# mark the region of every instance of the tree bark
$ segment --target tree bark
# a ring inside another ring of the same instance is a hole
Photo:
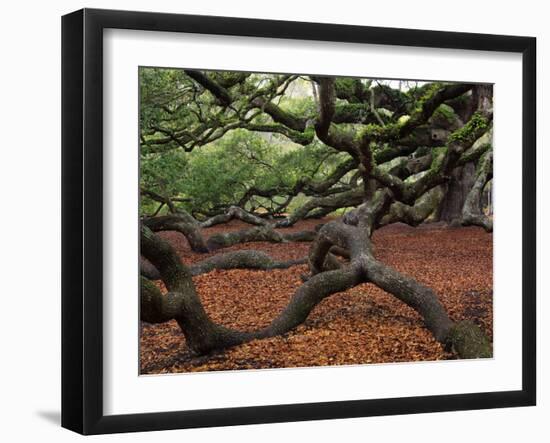
[[[482,205],[483,191],[487,183],[492,177],[492,163],[493,153],[490,149],[482,158],[479,164],[474,184],[467,196],[463,208],[461,221],[463,226],[475,225],[483,227],[488,232],[492,232],[493,228],[493,220],[485,214]]]
[[[261,226],[232,232],[216,234],[210,237],[207,242],[208,250],[213,251],[232,246],[236,244],[251,242],[270,242],[274,243],[308,241],[312,241],[315,236],[315,232],[311,231],[303,231],[292,233],[286,233],[282,234],[273,229],[271,226]]]
[[[450,181],[448,182],[446,194],[441,203],[439,215],[439,220],[449,223],[459,221],[462,216],[462,211],[466,198],[472,187],[475,180],[475,165],[470,162],[463,166],[455,168],[452,172]]]
[[[238,219],[242,221],[253,225],[260,226],[265,226],[270,225],[270,222],[255,215],[250,213],[239,207],[235,206],[231,206],[225,213],[214,216],[204,221],[200,222],[200,227],[205,228],[211,227],[215,225],[228,222],[233,219]]]
[[[184,235],[188,241],[190,246],[193,251],[203,253],[208,252],[208,247],[202,235],[200,226],[194,218],[188,214],[185,216],[180,213],[177,214],[150,218],[142,220],[142,223],[155,232],[164,231],[177,231]]]
[[[155,266],[151,264],[148,260],[141,256],[140,257],[140,275],[150,280],[160,280],[161,278],[160,272],[159,272]]]
[[[307,263],[307,259],[292,260],[286,261],[279,261],[272,259],[269,255],[262,251],[250,250],[240,250],[214,256],[195,264],[190,267],[190,273],[194,276],[210,272],[215,269],[221,270],[236,269],[257,269],[261,270],[284,269],[300,264]]]

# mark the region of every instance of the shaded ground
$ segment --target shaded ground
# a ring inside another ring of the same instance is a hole
[[[141,323],[140,366],[141,374],[218,370],[354,364],[452,359],[457,357],[444,349],[424,327],[419,315],[394,297],[370,284],[363,284],[345,292],[336,294],[318,304],[305,323],[284,336],[250,342],[228,350],[201,357],[193,356],[186,347],[185,339],[175,321],[157,325]],[[430,224],[415,228],[396,223],[374,233],[377,258],[434,289],[453,320],[472,319],[492,338],[492,235],[477,227],[450,228],[437,224]],[[301,285],[300,275],[308,270],[306,264],[283,270],[263,271],[241,270],[216,271],[193,278],[207,312],[214,321],[233,328],[244,330],[264,327],[284,308],[295,291]],[[227,248],[217,253],[241,249],[260,249],[281,260],[297,259],[306,256],[310,243],[292,243],[278,244],[259,242]],[[214,254],[192,253],[183,235],[173,232],[159,233],[174,245],[185,263],[193,263]],[[204,230],[206,235],[250,227],[239,220]],[[315,228],[319,220],[301,222],[283,232]]]

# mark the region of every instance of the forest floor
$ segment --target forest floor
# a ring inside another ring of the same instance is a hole
[[[320,303],[312,312],[305,323],[283,336],[253,341],[230,349],[199,357],[192,355],[186,345],[184,337],[175,320],[160,325],[142,322],[140,338],[140,373],[145,374],[222,370],[316,366],[454,359],[456,355],[446,351],[431,335],[416,312],[389,294],[370,284],[363,284],[344,292],[332,295]],[[435,290],[453,321],[469,319],[475,322],[492,338],[493,309],[492,298],[493,267],[492,235],[477,227],[450,228],[435,222],[414,228],[401,224],[395,224],[376,231],[373,238],[377,258]],[[299,276],[307,272],[307,265],[298,265],[288,269],[267,271],[247,270],[218,270],[193,278],[204,307],[215,322],[240,330],[252,330],[264,327],[283,309],[302,282]],[[173,232],[159,233],[175,247],[185,263],[190,264],[215,254],[242,249],[261,249],[280,261],[306,257],[311,243],[250,243],[238,245],[210,254],[192,253],[183,235]],[[235,219],[227,224],[203,230],[206,236],[250,227]],[[301,221],[283,232],[311,229],[324,220]]]

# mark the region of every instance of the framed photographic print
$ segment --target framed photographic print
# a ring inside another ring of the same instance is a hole
[[[85,9],[62,17],[63,187],[62,426],[84,434],[92,434],[535,405],[536,398],[535,286],[535,112],[535,38],[231,18]]]

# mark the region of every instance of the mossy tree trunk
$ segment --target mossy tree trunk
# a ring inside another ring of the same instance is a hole
[[[438,219],[447,223],[459,223],[462,218],[462,211],[466,198],[474,183],[476,174],[475,164],[471,162],[463,166],[454,169],[451,175],[451,178],[447,184],[446,192],[439,209],[439,215]]]

